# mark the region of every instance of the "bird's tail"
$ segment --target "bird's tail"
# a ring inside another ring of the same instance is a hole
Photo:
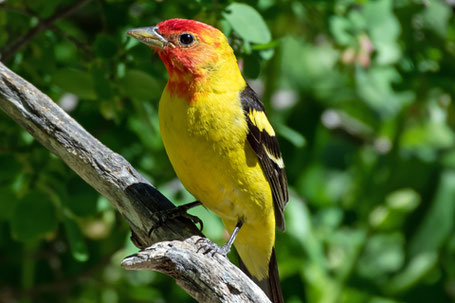
[[[272,303],[284,303],[284,299],[282,293],[279,276],[276,258],[275,255],[275,249],[273,248],[269,263],[269,270],[268,277],[260,281],[250,274],[248,270],[239,255],[238,257],[239,265],[240,269],[252,279],[264,292],[268,296]]]

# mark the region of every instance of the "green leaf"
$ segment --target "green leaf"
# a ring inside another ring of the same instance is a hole
[[[305,197],[309,199],[311,203],[320,207],[332,205],[341,199],[348,189],[352,180],[350,174],[344,171],[332,170],[325,169],[320,163],[316,165],[313,165],[306,170],[305,174],[302,174],[299,184],[301,184],[300,188],[303,192]]]
[[[378,54],[375,60],[380,64],[390,64],[395,63],[401,58],[401,50],[397,41],[401,31],[400,24],[393,12],[393,4],[391,0],[380,0],[378,1],[371,1],[367,2],[363,13],[365,20],[369,20],[366,24],[369,34]]]
[[[94,82],[91,74],[85,71],[74,69],[63,69],[57,71],[53,76],[53,80],[55,85],[59,86],[63,91],[67,92],[72,93],[82,98],[87,99],[95,99],[96,97],[94,86]]]
[[[334,37],[339,44],[342,45],[346,46],[352,44],[355,40],[355,39],[352,32],[352,25],[350,21],[343,17],[337,16],[332,16],[329,21],[330,29]]]
[[[410,261],[405,270],[389,280],[386,287],[387,291],[392,293],[396,293],[401,292],[411,287],[417,283],[421,279],[435,266],[438,259],[437,253],[432,252],[423,253],[416,256]]]
[[[442,174],[440,183],[430,209],[426,213],[426,215],[423,221],[418,228],[409,246],[410,254],[414,256],[423,252],[431,252],[439,250],[443,244],[452,232],[455,218],[455,205],[454,201],[455,193],[455,173],[451,171],[447,171]]]
[[[78,225],[74,221],[67,217],[64,217],[64,224],[65,230],[72,254],[75,259],[81,262],[88,261],[89,255],[85,241],[82,233]]]
[[[380,205],[371,212],[369,218],[370,225],[376,229],[385,230],[393,230],[400,228],[406,218],[407,213],[412,212],[420,204],[420,195],[412,189],[408,188],[397,190],[387,195],[385,205]]]
[[[444,3],[444,1],[436,0],[431,0],[426,3],[424,13],[423,12],[424,25],[428,28],[432,30],[442,38],[446,38],[448,30],[449,22],[450,18],[452,15],[452,10],[448,3]]]
[[[386,198],[386,202],[389,208],[399,211],[406,212],[410,212],[414,210],[418,206],[420,202],[420,195],[414,190],[410,188],[404,188],[406,189],[401,189],[393,192],[389,194]]]
[[[229,5],[223,13],[223,17],[229,22],[232,27],[239,35],[243,39],[253,43],[267,43],[271,41],[271,34],[264,20],[260,14],[252,7],[246,4],[234,2]]]
[[[37,192],[31,192],[18,204],[11,219],[11,229],[15,238],[20,241],[30,241],[55,231],[57,224],[56,210],[54,205],[44,194]]]
[[[275,50],[272,48],[268,48],[270,49],[266,49],[259,51],[259,53],[260,57],[264,60],[270,60],[273,56],[275,54]]]
[[[151,100],[157,97],[161,94],[162,89],[156,80],[148,74],[143,71],[142,70],[127,70],[124,77],[118,81],[118,84],[120,89],[124,95],[130,98],[136,98],[142,100]]]
[[[379,234],[369,237],[365,250],[359,261],[358,268],[359,274],[370,279],[374,279],[382,277],[386,274],[400,269],[404,262],[404,239],[402,235],[398,233],[392,234]]]
[[[328,260],[331,264],[329,265],[335,269],[335,273],[338,278],[342,280],[346,278],[357,261],[358,256],[361,251],[365,241],[368,239],[366,229],[358,228],[341,228],[332,232],[328,235],[329,241],[328,254],[334,254],[332,258]]]
[[[396,69],[390,66],[384,66],[382,67],[376,67],[365,70],[361,68],[357,68],[356,71],[357,91],[359,95],[370,107],[378,112],[385,117],[393,117],[406,105],[412,102],[414,97],[414,93],[410,91],[400,92],[395,92],[391,84],[401,81],[400,75]]]
[[[285,213],[287,226],[287,234],[294,238],[307,253],[312,262],[320,267],[320,269],[325,268],[324,252],[321,243],[317,238],[312,230],[310,213],[308,208],[302,200],[292,194]]]
[[[282,84],[286,87],[290,85],[298,89],[303,88],[314,91],[315,94],[320,94],[327,91],[330,86],[334,84],[338,85],[339,80],[335,69],[339,56],[339,52],[334,49],[330,44],[323,44],[314,46],[302,40],[298,40],[293,37],[287,37],[282,40],[281,53],[282,60],[281,69],[283,76],[281,80]],[[337,94],[339,94],[339,89],[337,89]]]
[[[221,30],[226,37],[228,37],[230,34],[232,30],[232,26],[231,25],[227,20],[223,19],[220,22],[220,24]]]
[[[277,131],[282,137],[286,139],[294,145],[295,147],[300,148],[304,147],[306,143],[306,140],[304,136],[303,136],[297,131],[289,127],[282,123],[280,123],[276,125]]]
[[[64,41],[64,42],[57,44],[54,49],[55,59],[61,63],[66,64],[71,64],[72,61],[77,52],[78,51],[76,46],[68,41]]]
[[[411,125],[404,131],[401,139],[401,143],[405,150],[417,153],[422,159],[433,161],[438,155],[438,149],[451,148],[455,141],[455,136],[451,128],[444,122],[434,122],[426,121],[422,124],[417,124]]]

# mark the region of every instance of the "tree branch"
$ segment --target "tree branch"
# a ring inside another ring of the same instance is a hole
[[[202,235],[192,222],[183,218],[169,220],[162,224],[156,212],[173,208],[173,204],[168,200],[127,162],[124,158],[102,144],[44,94],[10,70],[0,62],[0,108],[8,115],[31,134],[34,138],[59,157],[91,186],[108,199],[128,223],[133,233],[132,239],[136,246],[143,248],[159,241],[188,239],[193,235]],[[179,285],[191,295],[202,302],[268,302],[260,299],[265,295],[260,289],[226,258],[218,256],[214,258],[197,252],[196,245],[189,240],[184,242],[178,241],[159,243],[151,248],[125,260],[124,266],[130,269],[143,268],[161,271],[176,279]],[[135,262],[140,258],[146,258],[146,262]],[[154,229],[150,236],[148,234],[153,225]],[[237,301],[230,301],[235,297]],[[144,267],[147,262],[151,263]]]
[[[200,236],[194,236],[184,241],[171,241],[159,242],[144,250],[123,260],[122,265],[126,269],[131,270],[144,269],[158,271],[170,276],[176,279],[177,284],[187,291],[191,296],[200,302],[255,302],[259,303],[264,302],[270,302],[268,298],[256,284],[252,283],[245,283],[245,281],[251,281],[240,269],[229,262],[227,258],[217,254],[213,258],[198,252],[199,247],[198,241],[202,239]]]
[[[79,8],[83,6],[93,0],[80,0],[56,12],[51,16],[43,20],[40,20],[36,26],[30,29],[27,33],[20,37],[10,46],[0,53],[0,59],[3,61],[7,61],[24,45],[30,40],[43,31],[47,29],[53,25],[56,21],[69,15],[75,12]]]

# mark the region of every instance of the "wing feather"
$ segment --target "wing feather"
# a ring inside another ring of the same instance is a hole
[[[255,92],[247,85],[240,95],[241,102],[248,125],[249,131],[247,137],[248,142],[255,152],[259,160],[263,170],[271,187],[274,204],[276,223],[277,227],[283,231],[285,230],[284,209],[289,199],[288,192],[287,180],[283,162],[278,142],[275,133],[266,116],[263,104]]]

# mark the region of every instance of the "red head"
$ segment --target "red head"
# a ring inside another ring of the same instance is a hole
[[[217,29],[209,25],[197,21],[182,19],[170,19],[159,23],[154,27],[136,29],[128,31],[129,34],[144,43],[150,46],[157,52],[164,63],[171,77],[175,72],[180,73],[188,73],[197,76],[201,75],[216,68],[217,62],[227,56],[232,56],[233,53],[224,34]]]
[[[234,89],[245,84],[237,65],[237,62],[232,49],[223,33],[211,26],[197,21],[182,19],[171,19],[162,22],[154,27],[139,28],[128,31],[127,33],[157,51],[161,59],[164,63],[170,76],[168,87],[171,92],[177,92],[180,96],[191,99],[196,92],[210,88],[211,90],[222,91],[227,89],[227,80],[236,85],[230,85]]]

